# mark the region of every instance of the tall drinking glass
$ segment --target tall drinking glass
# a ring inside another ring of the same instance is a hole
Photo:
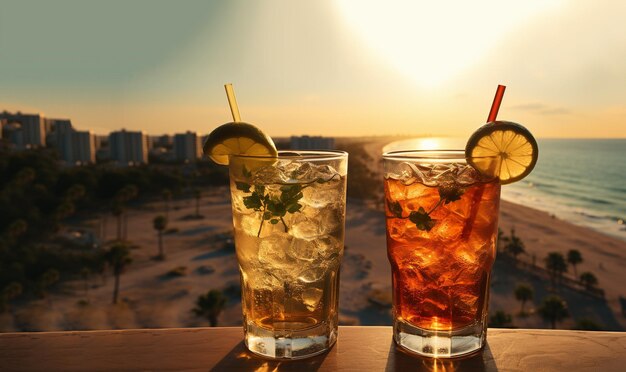
[[[258,158],[247,156],[231,156],[229,160],[231,192],[236,251],[241,275],[243,320],[246,345],[250,351],[267,357],[281,359],[297,359],[319,354],[329,349],[337,339],[338,311],[339,270],[344,246],[345,201],[348,153],[338,151],[301,151],[299,152],[279,152],[278,158]]]
[[[388,255],[392,269],[393,291],[394,339],[400,347],[417,354],[432,357],[455,357],[470,354],[482,348],[486,338],[490,274],[495,257],[500,193],[500,185],[498,179],[487,179],[466,163],[464,151],[398,151],[384,154],[387,241]]]

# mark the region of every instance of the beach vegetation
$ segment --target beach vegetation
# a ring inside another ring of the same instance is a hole
[[[574,330],[595,331],[599,331],[603,329],[601,325],[594,321],[588,318],[581,318],[576,321],[576,323],[572,329]]]
[[[18,297],[22,294],[23,290],[21,283],[17,282],[12,282],[5,286],[0,294],[0,313],[6,312],[9,308],[9,305],[12,300]]]
[[[192,310],[197,316],[205,318],[208,320],[211,327],[216,327],[218,323],[218,318],[226,303],[226,297],[218,290],[211,290],[204,295],[199,296],[196,301],[196,307]]]
[[[578,250],[574,249],[572,249],[568,251],[567,256],[567,262],[572,265],[574,272],[574,277],[578,277],[577,273],[577,269],[576,265],[577,265],[583,262],[582,254]]]
[[[503,247],[507,245],[509,240],[509,239],[501,228],[498,228],[498,232],[496,244],[497,246],[497,251],[499,252],[503,251]]]
[[[515,232],[515,228],[511,229],[510,237],[507,241],[505,247],[505,251],[509,253],[516,260],[519,255],[525,253],[525,246],[521,238],[517,236]]]
[[[161,196],[164,202],[164,211],[166,219],[170,218],[169,217],[169,214],[170,206],[172,198],[173,195],[171,190],[167,188],[164,188],[161,193]]]
[[[41,298],[45,298],[47,293],[48,289],[58,282],[60,278],[60,274],[58,270],[53,268],[50,268],[42,274],[39,280],[38,287],[38,293]]]
[[[57,151],[49,148],[32,149],[16,152],[0,147],[0,226],[0,291],[13,282],[22,284],[22,292],[26,299],[40,294],[40,280],[45,272],[51,268],[57,269],[61,280],[82,279],[81,270],[85,268],[101,275],[104,281],[107,265],[103,255],[106,247],[99,242],[87,245],[68,244],[59,240],[59,231],[62,226],[77,222],[82,223],[85,217],[100,215],[102,231],[106,231],[106,217],[114,211],[120,225],[117,237],[125,239],[123,213],[135,204],[163,196],[163,190],[168,188],[174,196],[189,186],[190,180],[183,176],[184,168],[179,164],[161,164],[132,167],[113,167],[108,164],[87,165],[78,167],[64,167],[59,164]],[[228,169],[214,164],[210,161],[199,161],[194,164],[197,174],[193,183],[199,187],[227,186],[228,182]],[[99,238],[106,243],[107,238],[104,232]],[[134,190],[127,188],[121,192],[127,185],[134,185]]]
[[[90,268],[88,267],[83,267],[80,271],[80,275],[83,280],[84,288],[84,293],[86,299],[88,297],[89,285],[89,280],[91,276],[92,272]]]
[[[565,257],[561,253],[557,252],[551,252],[545,257],[544,261],[547,269],[550,275],[552,286],[555,287],[556,279],[561,279],[563,273],[567,272],[567,263]]]
[[[202,190],[195,188],[193,191],[193,193],[195,201],[195,215],[194,217],[199,219],[203,217],[200,213],[200,202],[203,196]]]
[[[516,299],[521,302],[520,315],[525,315],[524,308],[526,302],[532,300],[534,295],[534,290],[530,285],[526,284],[518,284],[514,291],[514,294]]]
[[[124,273],[126,268],[132,261],[130,254],[130,248],[126,243],[119,241],[113,243],[105,253],[104,258],[111,268],[112,268],[115,280],[114,286],[112,303],[117,305],[118,301],[120,278],[121,274]]]
[[[598,279],[597,278],[593,273],[589,272],[582,272],[579,278],[581,283],[584,285],[587,290],[591,290],[595,288],[596,287],[598,283]]]
[[[542,318],[550,323],[552,329],[556,329],[556,324],[564,319],[569,316],[566,302],[560,297],[555,295],[550,295],[544,299],[541,305],[538,310],[538,312],[542,317]]]
[[[502,310],[497,310],[489,319],[489,327],[498,328],[512,328],[512,316],[504,311]]]
[[[157,258],[161,260],[165,258],[163,242],[163,235],[164,231],[167,227],[167,217],[160,215],[153,218],[153,228],[157,231],[158,243],[158,253]]]

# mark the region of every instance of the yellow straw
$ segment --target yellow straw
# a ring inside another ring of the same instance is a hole
[[[236,123],[241,121],[240,115],[233,87],[231,83],[227,83],[229,84],[225,84],[225,88],[230,108],[232,114],[233,120]]]

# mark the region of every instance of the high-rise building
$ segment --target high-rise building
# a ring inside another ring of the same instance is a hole
[[[60,159],[64,161],[68,164],[74,164],[73,156],[72,135],[74,131],[70,120],[47,119],[46,121],[52,127],[51,140],[51,145],[57,149],[59,153]]]
[[[96,140],[95,135],[88,131],[74,131],[72,134],[72,148],[73,158],[74,164],[80,164],[82,165],[95,162],[96,146]]]
[[[124,166],[130,166],[144,164],[148,163],[148,138],[143,132],[127,131],[123,129],[123,130],[110,133],[109,138],[109,144],[110,158],[119,165]]]
[[[291,149],[298,150],[330,150],[334,149],[335,143],[335,139],[331,137],[311,136],[306,135],[302,136],[292,136],[291,138],[290,145]]]
[[[174,134],[173,148],[174,158],[178,161],[185,161],[194,162],[201,157],[202,153],[201,137],[194,132],[187,131],[186,133],[178,134]]]
[[[12,125],[12,130],[17,130],[21,131],[21,135],[15,135],[15,138],[21,138],[21,143],[13,143],[17,149],[41,147],[45,146],[45,139],[46,135],[45,124],[45,120],[41,114],[24,114],[18,111],[18,112],[14,114],[5,111],[0,113],[0,120],[2,120],[8,125]]]
[[[170,149],[173,145],[173,140],[171,135],[169,135],[165,134],[165,135],[156,136],[152,137],[152,148],[156,148],[161,147]]]
[[[47,119],[46,121],[51,125],[52,131],[50,137],[51,141],[51,145],[57,149],[59,153],[60,159],[68,165],[83,165],[95,162],[96,144],[95,136],[88,131],[77,131],[73,128],[70,120],[64,119]]]

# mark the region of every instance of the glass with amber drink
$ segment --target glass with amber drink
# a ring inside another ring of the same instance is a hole
[[[486,335],[490,273],[495,258],[500,194],[499,178],[486,176],[467,163],[464,151],[417,151],[391,152],[384,154],[387,246],[389,259],[392,269],[393,293],[394,339],[401,348],[420,355],[432,357],[454,357],[471,354],[484,346]]]

